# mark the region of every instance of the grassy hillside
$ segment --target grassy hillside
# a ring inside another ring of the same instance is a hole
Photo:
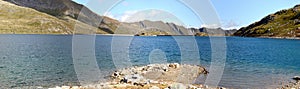
[[[252,24],[246,27],[244,27],[240,29],[233,35],[239,36],[258,37],[298,37],[300,36],[298,32],[300,32],[300,5],[296,5],[295,7],[288,9],[279,11],[273,14],[271,14],[265,17],[259,21]]]
[[[76,22],[75,20],[62,20],[52,16],[45,13],[42,13],[33,9],[22,7],[0,0],[0,33],[3,34],[72,34],[73,32],[74,27],[75,23],[77,23],[79,27],[89,29],[98,29],[80,22]],[[98,31],[98,33],[106,33],[104,32]]]
[[[78,20],[79,22],[87,24],[94,27],[97,27],[97,33],[108,33],[113,34],[115,29],[117,26],[119,22],[113,19],[103,16],[101,16],[95,13],[83,5],[77,3],[71,0],[3,0],[12,3],[19,6],[31,8],[36,10],[58,18],[62,20],[69,21],[74,21]],[[101,20],[104,20],[100,23],[101,22],[97,22]]]

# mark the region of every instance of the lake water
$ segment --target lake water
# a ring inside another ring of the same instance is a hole
[[[75,71],[72,56],[72,35],[0,35],[0,88],[10,88],[34,86],[50,87],[64,85],[78,85],[78,80]],[[274,39],[252,38],[230,37],[226,37],[227,51],[226,66],[221,80],[219,84],[220,86],[236,88],[272,88],[277,87],[290,81],[293,76],[300,75],[300,40]],[[172,36],[159,36],[157,37],[133,37],[129,47],[128,48],[128,52],[130,60],[133,65],[145,65],[150,63],[150,59],[154,57],[151,53],[154,50],[158,50],[156,55],[160,56],[169,62],[181,62],[181,53],[178,45]],[[108,74],[117,68],[114,65],[114,61],[112,60],[111,47],[112,36],[103,36],[97,35],[95,43],[95,54],[99,68]],[[200,57],[200,64],[208,68],[210,66],[211,54],[211,47],[209,37],[195,37],[198,46]],[[128,39],[132,37],[120,36],[113,39]],[[175,38],[187,39],[191,37],[179,36]],[[197,81],[201,83],[202,81]]]

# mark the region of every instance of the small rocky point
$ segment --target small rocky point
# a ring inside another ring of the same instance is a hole
[[[300,89],[300,76],[295,76],[291,79],[295,80],[295,82],[292,82],[289,84],[281,87],[280,89]]]
[[[201,74],[206,75],[209,73],[204,67],[197,65],[189,65],[183,64],[181,65],[177,63],[171,63],[169,64],[151,64],[146,66],[127,68],[121,69],[114,72],[110,75],[111,79],[111,81],[109,82],[97,84],[84,86],[62,86],[60,87],[58,86],[54,88],[48,88],[51,89],[224,89],[226,88],[220,87],[210,87],[205,85],[199,84],[193,84],[193,83],[197,77],[201,75]]]

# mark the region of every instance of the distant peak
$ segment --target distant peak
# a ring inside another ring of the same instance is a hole
[[[300,4],[296,5],[292,8],[295,10],[296,10],[300,11]]]
[[[296,5],[295,4],[294,8],[300,7],[300,4]]]

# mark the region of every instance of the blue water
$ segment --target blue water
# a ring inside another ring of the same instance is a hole
[[[0,35],[0,88],[10,88],[34,86],[50,87],[64,85],[79,85],[74,66],[72,56],[72,35]],[[300,75],[300,40],[274,39],[252,38],[230,37],[226,37],[226,41],[227,47],[226,64],[222,78],[219,84],[220,86],[236,88],[274,88],[291,81],[290,78],[297,75]],[[151,53],[154,50],[158,50],[159,58],[163,58],[167,62],[181,62],[181,53],[180,48],[174,38],[169,36],[159,36],[157,37],[133,37],[127,52],[129,54],[130,62],[134,65],[145,65],[151,63],[150,59],[154,57]],[[116,69],[112,56],[111,44],[113,37],[111,36],[103,36],[97,35],[95,42],[95,54],[99,68],[107,74]],[[211,60],[211,45],[209,37],[195,37],[196,40],[200,57],[200,64],[208,68],[209,68]],[[113,39],[128,39],[132,37],[124,36],[120,36]],[[185,39],[189,39],[192,37],[178,36],[175,38]],[[199,80],[198,83],[203,83],[204,81]],[[187,51],[192,53],[195,51]],[[194,58],[192,54],[190,58]],[[186,44],[190,44],[188,41]]]

